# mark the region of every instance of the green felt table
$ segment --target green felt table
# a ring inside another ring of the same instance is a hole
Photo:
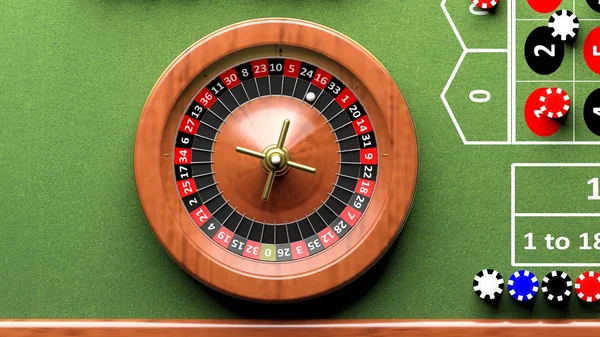
[[[600,176],[600,167],[527,165],[547,163],[592,163],[598,159],[597,137],[584,127],[582,107],[587,94],[599,86],[598,75],[590,71],[578,49],[584,38],[568,49],[562,66],[555,74],[544,77],[533,73],[524,61],[522,49],[527,34],[549,16],[533,12],[524,0],[502,1],[495,15],[479,16],[469,13],[468,1],[449,0],[442,7],[439,0],[332,0],[226,1],[4,0],[0,6],[0,299],[0,318],[89,319],[121,318],[126,319],[325,318],[378,319],[600,318],[600,305],[584,305],[574,297],[565,310],[547,304],[539,293],[534,305],[521,306],[504,294],[498,306],[490,306],[473,294],[472,277],[483,268],[495,268],[507,278],[518,269],[529,269],[541,277],[552,269],[564,270],[574,278],[585,270],[599,269],[600,251],[594,248],[600,201],[589,199],[593,192],[592,179]],[[308,20],[333,28],[363,45],[389,70],[410,106],[418,136],[420,158],[418,185],[412,211],[395,245],[373,269],[349,286],[325,298],[300,304],[274,305],[248,303],[226,297],[203,286],[175,264],[153,236],[138,201],[133,173],[133,150],[136,127],[148,93],[169,63],[198,39],[231,23],[262,17],[288,17]],[[564,80],[565,89],[576,90],[571,118],[558,134],[545,140],[529,132],[522,116],[524,100],[533,89],[553,83]],[[565,250],[547,249],[545,235],[569,237],[571,246]],[[468,94],[475,89],[490,91],[489,103],[472,103]],[[575,0],[580,17],[600,19],[582,0]],[[541,19],[509,23],[510,8],[521,18]],[[583,36],[600,22],[582,21]],[[579,249],[587,232],[591,249]],[[528,235],[532,236],[536,250],[526,249]],[[472,52],[465,55],[460,40]],[[515,47],[510,46],[514,29]]]

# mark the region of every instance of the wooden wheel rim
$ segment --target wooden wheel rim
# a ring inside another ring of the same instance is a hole
[[[278,18],[246,21],[222,29],[198,41],[179,56],[160,77],[149,96],[141,116],[135,141],[134,158],[134,170],[139,199],[151,229],[171,257],[192,276],[212,288],[233,296],[255,301],[283,302],[307,299],[328,293],[352,281],[378,260],[392,243],[402,227],[410,208],[416,186],[418,160],[416,135],[408,107],[392,78],[378,61],[358,44],[331,29],[305,21]],[[377,187],[369,207],[355,228],[337,244],[313,257],[288,263],[265,263],[244,259],[222,249],[202,233],[189,217],[179,198],[172,174],[171,158],[164,156],[166,143],[172,150],[173,134],[166,131],[166,126],[175,104],[186,88],[202,71],[226,55],[249,48],[266,45],[281,45],[305,48],[330,58],[352,73],[363,85],[357,92],[361,98],[367,97],[363,104],[369,113],[378,135],[380,159]]]

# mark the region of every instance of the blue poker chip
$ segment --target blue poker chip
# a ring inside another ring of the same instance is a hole
[[[522,302],[528,301],[534,298],[538,291],[539,287],[539,283],[537,278],[533,272],[526,270],[518,270],[510,276],[507,284],[508,292],[515,300]]]

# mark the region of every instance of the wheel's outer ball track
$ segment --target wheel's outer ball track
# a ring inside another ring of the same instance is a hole
[[[212,288],[232,296],[254,301],[269,302],[286,302],[302,300],[323,295],[341,287],[358,277],[374,264],[390,246],[398,234],[409,212],[416,186],[418,160],[416,135],[412,119],[405,101],[392,77],[374,57],[352,40],[328,28],[304,21],[289,19],[263,19],[239,23],[222,29],[198,41],[178,57],[161,76],[149,96],[141,116],[135,141],[134,158],[135,179],[141,204],[152,231],[173,260],[195,278]],[[376,190],[373,194],[368,208],[354,228],[339,242],[318,254],[292,263],[266,263],[237,256],[217,245],[194,224],[179,197],[173,175],[173,141],[186,104],[193,99],[195,92],[191,87],[202,75],[205,69],[218,65],[220,60],[231,55],[242,55],[262,47],[273,51],[273,57],[283,48],[284,58],[286,46],[319,54],[325,61],[339,64],[338,70],[351,80],[352,88],[368,112],[378,137],[379,167]]]

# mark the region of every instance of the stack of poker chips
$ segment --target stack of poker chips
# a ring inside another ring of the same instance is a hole
[[[577,296],[581,301],[588,302],[596,302],[600,300],[600,274],[593,271],[586,271],[579,275],[574,284],[569,275],[562,271],[554,270],[545,275],[541,282],[541,290],[547,300],[552,303],[565,303],[570,297],[574,288]],[[519,302],[525,302],[530,301],[535,298],[540,288],[540,282],[534,273],[528,270],[519,270],[511,274],[507,283],[507,288],[508,292],[513,299]],[[477,296],[486,301],[497,301],[504,290],[504,280],[502,276],[498,271],[491,269],[484,269],[475,276],[473,282],[473,289]]]

